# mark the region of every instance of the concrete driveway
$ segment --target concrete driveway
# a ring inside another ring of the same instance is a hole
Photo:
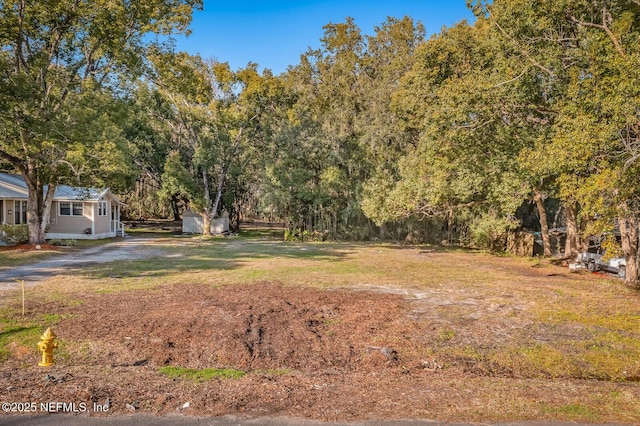
[[[140,259],[162,255],[164,251],[151,245],[156,239],[145,237],[127,237],[126,239],[112,242],[73,253],[64,254],[28,265],[16,266],[0,271],[0,291],[19,289],[21,284],[14,280],[25,280],[25,286],[37,285],[39,281],[49,277],[75,270],[91,265],[124,260]]]

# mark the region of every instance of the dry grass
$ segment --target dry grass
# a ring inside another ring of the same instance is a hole
[[[26,265],[39,261],[45,260],[63,254],[72,253],[87,248],[105,244],[112,240],[61,240],[54,243],[60,245],[46,244],[40,249],[36,249],[32,246],[27,245],[23,245],[0,247],[0,270],[7,269],[13,266]],[[29,247],[25,250],[23,247]]]

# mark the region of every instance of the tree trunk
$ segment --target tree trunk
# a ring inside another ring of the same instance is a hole
[[[43,184],[38,175],[38,166],[35,160],[30,158],[25,162],[18,158],[0,149],[0,156],[18,169],[26,184],[28,192],[26,219],[29,235],[28,242],[31,244],[42,244],[46,242],[46,228],[55,190],[55,185],[50,185],[46,198],[43,197],[44,188]],[[30,145],[30,140],[29,132],[24,129],[20,131],[20,138],[24,148]],[[15,215],[22,214],[16,208]]]
[[[453,243],[453,238],[454,216],[454,211],[452,207],[450,207],[448,211],[447,220],[447,244],[452,245]]]
[[[55,193],[56,185],[51,183],[48,186],[47,191],[44,202],[44,206],[40,223],[42,232],[44,237],[46,235],[46,231],[51,213],[54,195]]]
[[[587,252],[589,249],[590,241],[590,237],[586,233],[587,226],[588,222],[587,218],[583,217],[580,222],[578,228],[578,236],[577,240],[578,246],[578,252]]]
[[[575,203],[569,202],[564,205],[567,231],[566,234],[565,253],[565,257],[574,258],[577,256],[579,247],[579,240],[577,220],[576,209]]]
[[[178,198],[176,194],[171,195],[171,204],[173,215],[174,221],[179,221],[180,219],[179,202]]]
[[[29,234],[29,238],[28,240],[29,244],[44,244],[46,241],[45,229],[42,225],[42,218],[40,214],[38,204],[42,197],[38,197],[37,194],[30,190],[28,194],[27,209],[27,221]],[[16,216],[20,212],[15,211]]]
[[[544,204],[542,193],[537,190],[534,195],[534,200],[538,209],[539,219],[541,227],[541,231],[543,243],[543,257],[551,257],[552,253],[549,235],[547,216]]]
[[[221,171],[219,176],[218,187],[217,185],[216,196],[212,208],[211,217],[214,218],[217,216],[217,211],[219,207],[221,196],[223,191],[227,173],[230,165],[230,160],[224,163]]]
[[[233,208],[231,213],[230,216],[230,229],[234,231],[235,232],[239,232],[240,228],[241,217],[239,208]]]
[[[380,240],[386,240],[388,237],[388,233],[386,223],[382,223],[379,228],[379,236]]]
[[[206,170],[203,170],[202,173],[204,190],[205,206],[204,210],[201,214],[203,219],[203,236],[211,236],[211,223],[216,211],[215,208],[211,209],[210,207],[211,201],[210,196],[210,192],[209,179]]]
[[[43,183],[38,179],[36,168],[33,164],[28,164],[27,168],[21,168],[21,174],[27,186],[28,191],[27,208],[27,223],[29,234],[28,244],[42,244],[46,243],[46,229],[51,210],[54,195],[56,187],[54,184],[49,184],[46,197],[43,197],[44,188]],[[15,214],[19,214],[16,210]]]
[[[52,190],[51,193],[51,197],[47,196],[43,202],[42,196],[39,196],[31,191],[29,191],[27,205],[27,221],[29,233],[29,244],[42,244],[46,243],[46,229],[48,225],[48,219],[50,215],[52,204]]]
[[[211,234],[211,230],[212,216],[213,216],[208,209],[205,209],[205,210],[201,215],[203,219],[203,236],[210,236]]]
[[[625,258],[626,264],[625,284],[631,287],[638,288],[638,218],[635,214],[628,217],[620,216],[618,220],[619,228],[621,236],[621,243]]]

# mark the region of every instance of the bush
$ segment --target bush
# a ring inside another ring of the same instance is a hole
[[[287,242],[295,241],[299,241],[300,239],[298,230],[292,230],[286,229],[284,233],[284,241],[289,241]]]
[[[485,215],[475,219],[470,226],[471,241],[474,246],[487,250],[494,251],[504,251],[506,247],[506,243],[508,230],[515,228],[517,225],[516,221],[506,218],[502,218],[491,215]]]
[[[327,240],[328,231],[322,232],[318,231],[314,231],[310,232],[307,230],[303,231],[299,229],[290,230],[286,229],[284,235],[284,240],[290,242],[296,241],[313,242],[318,242]]]
[[[7,242],[16,244],[27,243],[29,239],[28,225],[10,225],[6,224],[0,226],[0,230],[1,230],[5,237],[4,238]]]
[[[66,239],[62,239],[64,240],[51,240],[50,243],[51,244],[55,246],[64,247],[77,247],[79,243],[75,240],[71,239],[72,240]]]

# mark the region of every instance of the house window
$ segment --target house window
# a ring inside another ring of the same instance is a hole
[[[98,216],[106,216],[107,214],[107,202],[105,201],[100,201],[98,204]]]
[[[60,216],[83,216],[83,203],[79,202],[59,202]]]
[[[15,201],[14,206],[14,224],[18,225],[27,223],[27,201]]]

